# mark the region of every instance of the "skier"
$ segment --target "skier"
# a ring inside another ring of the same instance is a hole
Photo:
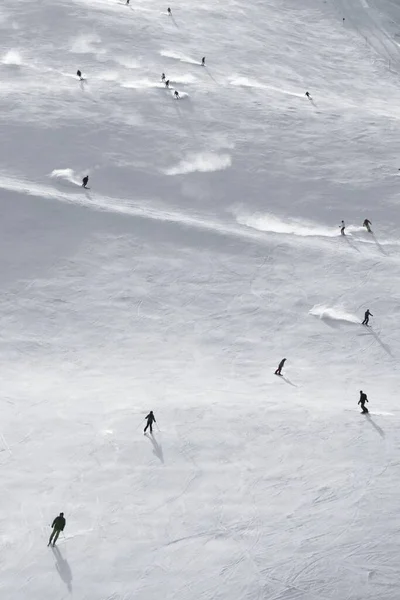
[[[340,231],[341,235],[345,235],[345,224],[343,220],[342,219],[341,224],[339,227],[340,227]]]
[[[367,395],[362,391],[360,391],[360,398],[358,402],[358,405],[361,405],[362,413],[364,413],[364,414],[369,412],[367,407],[365,407],[365,403],[368,402]]]
[[[162,73],[161,77],[161,81],[164,82],[165,82],[166,78],[165,73]]]
[[[130,4],[130,0],[126,0],[126,5],[129,5]]]
[[[82,187],[86,189],[87,187],[88,182],[89,178],[89,177],[87,174],[82,180]]]
[[[53,529],[52,533],[49,539],[48,546],[50,546],[52,541],[53,541],[53,547],[54,547],[57,540],[61,531],[63,531],[65,527],[66,521],[64,517],[64,513],[61,512],[60,515],[55,518],[51,526]]]
[[[286,360],[288,359],[284,358],[280,361],[280,362],[278,367],[275,372],[276,375],[282,375],[281,372],[282,369],[284,365]]]
[[[156,422],[156,420],[154,416],[153,411],[150,411],[148,415],[144,418],[148,420],[147,421],[146,427],[144,429],[144,433],[146,433],[146,431],[149,427],[150,431],[150,434],[152,434],[152,426],[153,422]]]
[[[168,80],[166,80],[165,83],[166,88],[169,88],[169,85],[170,81]]]
[[[167,10],[168,14],[168,15],[172,16],[171,8],[169,6]]]
[[[369,321],[369,317],[374,315],[371,314],[368,308],[366,312],[365,311],[364,319],[362,323],[364,325],[368,326]]]
[[[205,57],[202,57],[202,60],[201,65],[204,66],[205,66]]]
[[[307,91],[305,94],[308,99],[311,99],[310,93]]]
[[[78,73],[76,73],[80,80],[81,82],[83,79],[82,74],[80,70],[78,68],[77,72]]]
[[[174,95],[176,99],[179,99],[180,98],[179,93],[177,90],[175,90]]]
[[[366,228],[368,232],[372,233],[371,227],[369,226],[371,226],[371,222],[367,219],[365,219],[363,223],[363,226],[366,227]]]

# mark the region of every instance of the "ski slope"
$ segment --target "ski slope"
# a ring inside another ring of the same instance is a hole
[[[382,600],[398,600],[400,412],[397,399],[400,347],[400,218],[399,214],[400,4],[397,0],[234,0],[170,5],[151,0],[68,0],[35,2],[3,0],[0,7],[0,204],[1,416],[0,597],[9,600]],[[46,547],[52,520],[63,510],[68,524],[55,549]],[[153,437],[143,435],[144,416],[152,409],[158,422]],[[360,415],[357,404],[361,388],[368,394],[370,415]],[[367,308],[372,311],[371,329],[359,325]],[[282,379],[273,374],[281,358],[287,357]],[[372,220],[373,236],[361,227],[365,218]],[[170,91],[160,82],[163,71],[171,83]],[[340,236],[340,220],[345,219],[347,237]],[[88,173],[90,190],[79,187]]]

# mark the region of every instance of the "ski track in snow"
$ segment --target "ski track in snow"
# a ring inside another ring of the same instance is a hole
[[[20,180],[0,175],[0,189],[26,194],[38,198],[45,198],[87,207],[97,210],[118,213],[140,218],[162,221],[179,224],[191,228],[215,233],[220,235],[237,237],[260,243],[266,240],[261,232],[285,235],[287,240],[292,236],[298,236],[302,238],[318,238],[321,242],[324,238],[341,237],[339,232],[326,228],[322,228],[310,223],[306,224],[299,222],[288,223],[272,215],[265,216],[241,217],[236,218],[239,224],[249,226],[248,230],[227,223],[214,221],[150,205],[149,201],[134,201],[124,198],[108,197],[92,192],[91,188],[83,189],[81,185],[81,179],[75,175],[73,169],[54,169],[49,176],[56,179],[64,180],[77,188],[75,193],[56,189],[45,185]],[[191,161],[186,161],[166,171],[168,175],[173,175],[196,171],[213,171],[219,163],[223,169],[230,164],[229,155],[216,156],[210,155],[200,156]],[[400,242],[393,241],[382,241],[381,245],[398,246]],[[357,240],[362,243],[372,244],[371,240],[362,238]],[[363,228],[355,228],[357,232]]]

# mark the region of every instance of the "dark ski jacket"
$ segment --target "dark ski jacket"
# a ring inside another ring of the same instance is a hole
[[[282,369],[285,363],[286,359],[282,359],[280,363],[279,362],[279,366],[278,368]]]
[[[369,317],[369,316],[373,316],[371,312],[370,314],[370,312],[368,309],[365,313],[364,317],[365,319]]]
[[[367,403],[368,401],[367,396],[364,392],[360,393],[360,399],[358,403],[359,404],[364,405],[366,401]]]
[[[157,421],[156,420],[152,411],[144,418],[147,419],[148,423],[152,423]]]
[[[59,531],[63,531],[65,527],[66,523],[66,522],[65,518],[60,515],[55,518],[52,524],[52,527]]]

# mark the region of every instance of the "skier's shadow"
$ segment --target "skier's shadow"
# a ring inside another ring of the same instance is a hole
[[[206,67],[204,67],[206,72],[211,79],[217,84],[219,84],[219,83],[214,77],[209,70],[208,67],[204,66]]]
[[[149,434],[145,433],[146,437],[152,442],[153,446],[153,452],[157,458],[161,461],[162,464],[164,464],[164,460],[162,447],[157,441],[153,434]]]
[[[383,343],[379,336],[378,335],[372,328],[368,327],[368,329],[369,333],[364,333],[359,335],[364,336],[368,336],[372,335],[376,340],[379,344],[390,357],[393,358],[393,355],[390,348],[387,344]]]
[[[379,434],[382,438],[385,438],[385,434],[383,430],[373,421],[370,414],[368,412],[365,416],[371,424]]]
[[[281,377],[285,382],[294,387],[299,387],[291,381],[286,377],[282,375]]]
[[[70,593],[72,593],[72,579],[73,579],[71,570],[67,560],[63,558],[61,553],[57,546],[51,547],[51,548],[54,555],[56,559],[56,568],[59,575],[66,585]]]
[[[360,251],[358,247],[353,243],[352,243],[347,235],[342,236],[344,237],[350,247],[357,251],[359,254],[360,252]]]
[[[374,233],[371,234],[377,246],[381,253],[385,255],[386,256],[388,256],[388,254],[383,248],[377,239]]]
[[[179,117],[190,132],[193,137],[197,142],[198,139],[196,133],[193,128],[190,122],[190,118],[186,116],[185,118],[183,114],[180,106],[178,106],[179,102],[177,100],[174,104],[175,110],[176,110]],[[188,107],[188,103],[184,103],[187,105]]]

